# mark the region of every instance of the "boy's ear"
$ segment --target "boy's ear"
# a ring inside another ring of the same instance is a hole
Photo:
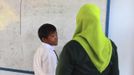
[[[47,38],[42,38],[42,41],[45,42],[47,41]]]
[[[45,42],[45,38],[42,38],[42,41]]]

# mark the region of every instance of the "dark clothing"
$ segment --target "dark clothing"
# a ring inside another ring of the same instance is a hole
[[[119,75],[118,62],[117,48],[115,44],[111,41],[112,45],[112,49],[113,47],[112,52],[113,50],[112,54],[111,61],[106,69],[101,73],[100,73],[94,65],[91,60],[88,56],[85,50],[84,49],[77,41],[72,40],[68,43],[67,43],[63,49],[63,50],[60,56],[60,61],[59,59],[58,65],[56,71],[56,75]]]

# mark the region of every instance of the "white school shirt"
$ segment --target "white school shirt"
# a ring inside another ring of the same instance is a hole
[[[35,75],[55,75],[57,63],[57,58],[55,53],[54,52],[54,48],[50,45],[46,43],[42,43],[44,44],[38,48],[34,56],[33,65],[33,67]]]

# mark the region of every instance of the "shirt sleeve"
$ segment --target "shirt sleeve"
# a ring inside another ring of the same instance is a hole
[[[49,64],[48,53],[47,52],[43,52],[43,50],[40,50],[35,54],[34,59],[34,65],[33,63],[34,71],[35,75],[55,75],[51,73],[53,72],[50,72],[50,65],[52,64]],[[43,53],[44,53],[44,54],[43,55]]]

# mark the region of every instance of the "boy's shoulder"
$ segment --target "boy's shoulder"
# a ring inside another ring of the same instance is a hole
[[[45,52],[49,50],[49,48],[48,47],[44,45],[40,45],[37,49],[37,51],[39,51],[44,52],[45,50]]]

